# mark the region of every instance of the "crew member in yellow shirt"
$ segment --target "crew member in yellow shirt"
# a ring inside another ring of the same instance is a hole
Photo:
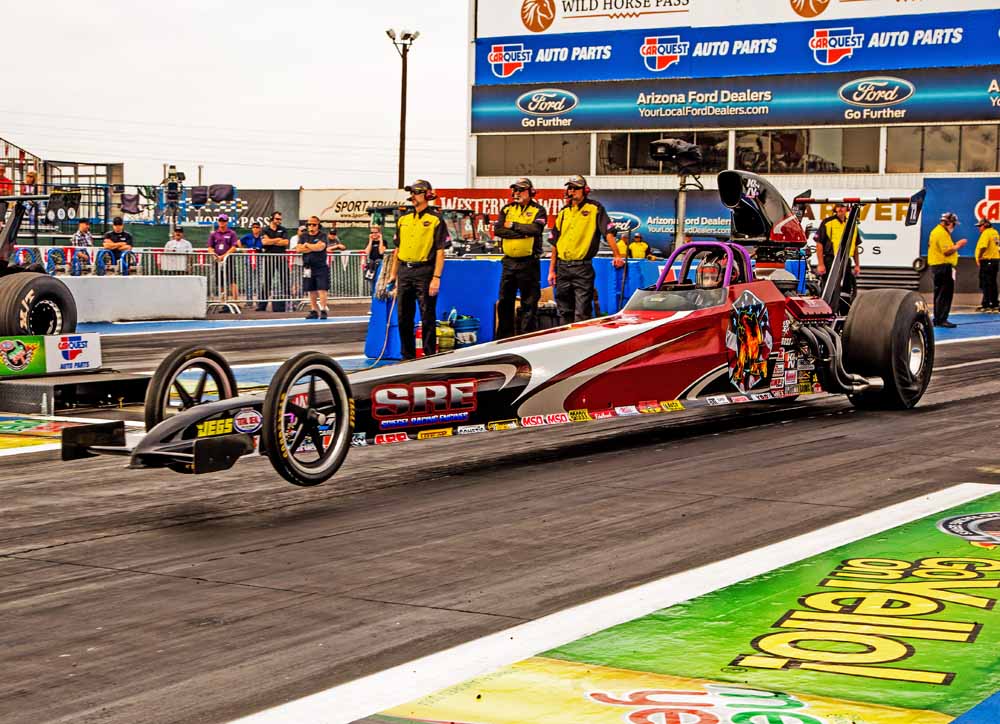
[[[388,280],[389,285],[398,283],[395,291],[398,307],[398,326],[403,360],[412,359],[416,356],[414,323],[417,300],[420,304],[422,329],[422,349],[427,356],[436,352],[436,305],[444,263],[444,252],[447,233],[444,222],[436,208],[429,206],[429,201],[437,198],[430,183],[424,180],[418,180],[404,189],[412,194],[409,199],[413,205],[413,210],[399,218],[397,223],[396,242],[397,249]]]
[[[574,175],[565,184],[568,204],[557,215],[551,239],[552,249],[548,282],[556,287],[555,296],[561,325],[589,319],[593,314],[595,272],[592,263],[602,241],[606,241],[614,256],[613,266],[620,269],[626,262],[619,250],[612,223],[603,205],[589,198],[590,189],[584,176]]]
[[[849,207],[843,203],[837,203],[834,207],[834,215],[822,220],[816,240],[816,252],[818,260],[817,271],[824,280],[832,264],[842,239],[845,230]],[[846,272],[842,288],[843,293],[853,298],[856,288],[856,276],[860,275],[860,260],[857,246],[858,230],[855,228],[850,251],[851,262]]]
[[[959,257],[958,252],[967,242],[966,238],[954,243],[952,234],[958,223],[958,216],[950,211],[942,214],[940,222],[931,232],[929,239],[927,261],[933,276],[934,292],[934,326],[952,328],[958,326],[948,320],[951,308],[955,283],[955,273]]]
[[[982,304],[976,311],[991,313],[1000,313],[1000,303],[998,303],[998,291],[997,276],[1000,269],[1000,235],[988,220],[984,218],[978,221],[977,226],[981,232],[975,252],[976,263],[979,268],[979,282],[982,293]]]
[[[535,332],[538,302],[540,298],[540,260],[543,250],[542,237],[547,225],[547,213],[544,207],[535,200],[536,191],[531,180],[527,178],[520,178],[510,186],[513,201],[502,208],[493,229],[503,250],[502,269],[497,311],[497,339],[502,339],[515,335],[515,299],[520,292],[521,333]]]
[[[619,253],[624,257],[630,259],[647,259],[650,255],[650,247],[641,234],[637,232],[630,241],[625,238],[620,238],[617,243]]]

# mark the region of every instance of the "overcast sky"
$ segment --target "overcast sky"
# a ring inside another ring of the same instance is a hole
[[[46,159],[125,162],[127,184],[160,182],[163,162],[173,162],[194,181],[198,163],[205,164],[205,183],[231,183],[243,188],[392,187],[396,185],[399,117],[400,58],[384,31],[391,27],[421,31],[410,55],[406,178],[427,178],[438,186],[464,186],[467,101],[467,1],[462,0],[416,3],[397,0],[285,0],[279,3],[256,0],[178,0],[144,3],[119,0],[36,0],[4,4],[2,43],[7,66],[0,103],[0,136]]]

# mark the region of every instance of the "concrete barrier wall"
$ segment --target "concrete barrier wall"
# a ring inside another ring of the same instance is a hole
[[[79,322],[102,322],[171,319],[205,319],[207,304],[207,286],[205,277],[188,276],[152,277],[148,276],[110,277],[67,277],[58,277],[70,290],[76,302]]]

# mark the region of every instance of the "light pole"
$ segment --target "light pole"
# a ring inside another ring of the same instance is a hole
[[[400,31],[398,38],[395,29],[387,29],[386,33],[393,43],[402,60],[401,87],[400,131],[398,179],[398,188],[403,189],[405,182],[404,178],[406,129],[407,73],[408,53],[412,44],[420,35],[419,31]]]

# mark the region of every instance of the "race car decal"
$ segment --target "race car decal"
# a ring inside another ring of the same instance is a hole
[[[749,290],[745,290],[733,305],[726,337],[726,346],[729,351],[729,363],[730,380],[736,389],[744,393],[748,392],[768,377],[767,363],[773,344],[769,317],[766,304]]]

